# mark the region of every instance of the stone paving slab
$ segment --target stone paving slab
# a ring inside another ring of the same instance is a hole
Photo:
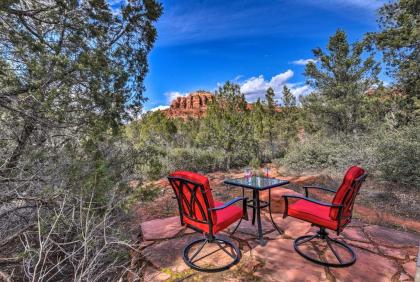
[[[157,219],[145,222],[141,224],[141,228],[143,236],[144,241],[156,240],[160,240],[167,239],[175,237],[178,233],[184,232],[191,233],[190,229],[188,229],[182,226],[181,225],[179,216],[173,216],[175,217],[170,217],[162,219]]]
[[[293,250],[293,240],[285,239],[278,239],[268,242],[267,246],[257,246],[253,251],[253,255],[255,259],[262,262],[262,266],[257,271],[255,275],[263,281],[328,281],[324,268],[308,262]]]
[[[336,280],[345,282],[364,281],[387,282],[392,281],[393,277],[397,276],[398,270],[398,266],[396,262],[387,258],[362,250],[357,249],[357,259],[355,264],[350,267],[344,269],[332,268],[329,270]]]
[[[255,239],[256,229],[248,220],[243,222],[231,239],[241,248],[242,256],[241,262],[229,270],[218,273],[204,273],[193,270],[186,266],[182,258],[182,250],[191,240],[203,236],[180,226],[179,217],[173,217],[142,223],[143,235],[145,241],[140,244],[142,253],[147,262],[147,266],[142,274],[145,281],[315,281],[393,281],[414,281],[416,273],[416,260],[420,238],[419,234],[397,231],[376,225],[370,225],[357,221],[352,222],[339,237],[351,245],[357,255],[357,260],[354,265],[346,268],[330,268],[317,265],[305,260],[293,250],[293,239],[316,230],[307,223],[290,217],[283,219],[281,214],[274,214],[274,221],[286,232],[280,235],[273,229],[267,213],[262,216],[264,227],[266,231],[264,236],[268,241],[266,245],[261,247]],[[327,253],[320,252],[321,248],[310,250],[314,256],[328,257]],[[210,263],[221,262],[217,259]],[[227,232],[221,236],[230,236]],[[336,236],[330,232],[331,238]]]
[[[375,241],[379,244],[388,245],[396,247],[405,247],[418,246],[420,240],[420,236],[416,234],[412,233],[397,231],[389,228],[383,227],[376,225],[372,225],[364,228],[367,234]]]

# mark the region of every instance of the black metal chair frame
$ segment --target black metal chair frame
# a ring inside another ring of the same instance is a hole
[[[294,249],[303,257],[317,264],[329,267],[345,267],[353,265],[356,261],[357,256],[350,246],[343,242],[329,237],[325,227],[313,224],[321,229],[315,234],[298,237],[294,242]],[[304,186],[305,196],[286,195],[282,196],[285,200],[285,209],[283,217],[284,218],[288,216],[288,199],[292,198],[304,200],[324,206],[327,206],[331,208],[338,208],[338,215],[337,220],[338,222],[336,232],[338,236],[343,229],[350,223],[352,216],[352,211],[355,199],[363,182],[365,181],[368,174],[365,173],[353,181],[350,188],[346,193],[341,203],[345,203],[348,197],[351,197],[348,205],[350,216],[346,217],[341,216],[345,207],[343,204],[335,204],[322,202],[309,197],[308,189],[316,189],[326,191],[334,194],[338,191],[318,186]],[[316,259],[310,256],[298,247],[304,244],[318,238],[326,241],[328,247],[337,259],[338,263],[328,262]],[[351,256],[350,259],[344,261],[339,255],[333,245],[334,244],[339,245]]]
[[[168,176],[168,179],[175,193],[178,205],[181,223],[183,225],[205,235],[205,238],[196,239],[188,244],[183,251],[183,258],[185,263],[190,267],[196,270],[206,272],[217,272],[226,270],[236,264],[240,261],[241,253],[239,249],[234,243],[227,239],[215,236],[213,233],[213,225],[212,212],[224,209],[242,200],[244,213],[240,221],[243,219],[248,219],[247,212],[247,198],[242,197],[238,197],[227,202],[221,206],[211,208],[205,193],[204,185],[184,178]],[[198,261],[220,250],[224,251],[227,254],[234,260],[226,265],[215,268],[205,268],[196,264]],[[206,244],[212,244],[212,243],[216,244],[220,247],[218,249],[197,259],[195,259],[202,250]],[[208,225],[209,234],[204,233],[204,231],[184,222],[184,217],[185,217],[192,221]],[[205,203],[205,207],[203,207],[197,199],[197,191],[200,191]],[[201,243],[201,244],[192,256],[189,255],[191,247]],[[190,200],[187,199],[184,194],[184,189],[188,189],[191,196]],[[199,219],[196,214],[196,207],[199,209],[202,220]],[[226,248],[226,246],[230,246],[235,253],[230,253]],[[183,204],[188,208],[184,211]]]

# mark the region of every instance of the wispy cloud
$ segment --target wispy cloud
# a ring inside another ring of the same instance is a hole
[[[150,111],[154,112],[155,111],[168,109],[170,107],[167,105],[159,105],[159,106],[152,108],[148,111]]]
[[[291,86],[291,91],[294,96],[298,98],[298,97],[303,96],[310,94],[313,90],[309,85],[304,85],[300,86],[294,85],[296,86]]]
[[[310,62],[314,63],[317,61],[314,59],[301,59],[297,60],[290,62],[295,65],[305,65],[309,63]]]
[[[169,91],[171,92],[167,92],[164,94],[167,99],[167,103],[169,104],[178,97],[183,97],[188,95],[188,93],[184,93],[177,91]]]
[[[241,75],[237,75],[234,79],[233,81],[236,82],[240,81],[240,79],[241,79],[245,76]]]
[[[326,2],[331,5],[338,4],[360,8],[367,9],[376,9],[380,7],[389,1],[381,0],[323,0],[318,2]]]
[[[287,24],[289,18],[278,17],[277,14],[286,14],[288,7],[281,5],[275,1],[267,1],[263,6],[259,2],[247,1],[222,1],[218,0],[208,1],[185,0],[181,1],[175,1],[165,6],[165,12],[157,24],[159,37],[157,43],[159,45],[170,45],[185,44],[224,39],[231,39],[241,37],[260,36],[283,33],[287,33],[296,28]],[[299,20],[301,16],[295,14],[295,20]]]
[[[357,10],[358,15],[366,12],[370,13],[384,4],[385,0],[314,0],[286,1],[282,3],[273,0],[264,2],[236,0],[229,1],[213,0],[185,0],[181,1],[168,1],[165,5],[165,11],[157,24],[159,37],[158,37],[157,45],[169,45],[186,44],[223,39],[231,39],[243,37],[262,36],[275,36],[292,34],[312,34],[318,32],[316,25],[299,24],[308,21],[308,9],[316,13],[317,9],[349,14],[355,20],[365,21],[365,19],[356,17],[348,9]],[[109,0],[117,2],[119,0]]]

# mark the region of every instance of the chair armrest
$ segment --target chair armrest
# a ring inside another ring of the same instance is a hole
[[[210,211],[215,211],[220,210],[226,208],[239,201],[247,201],[248,198],[242,197],[238,197],[236,198],[235,198],[225,203],[221,206],[215,207],[213,208],[209,208]]]
[[[246,197],[237,197],[225,203],[221,206],[216,207],[212,208],[209,208],[209,211],[214,211],[221,210],[230,206],[239,201],[243,201],[243,207],[244,219],[248,220],[247,205],[248,198]]]
[[[286,207],[287,206],[288,200],[288,198],[294,198],[308,201],[319,205],[331,207],[341,208],[344,206],[340,204],[340,205],[329,203],[323,202],[310,198],[301,196],[293,195],[283,195],[285,196],[281,196],[285,199],[286,203]]]
[[[305,191],[305,196],[308,197],[308,189],[316,189],[325,191],[333,193],[336,193],[336,191],[328,188],[317,186],[303,186],[303,188]]]

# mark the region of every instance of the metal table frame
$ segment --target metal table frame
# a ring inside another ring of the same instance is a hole
[[[263,239],[263,235],[261,219],[261,209],[268,207],[269,211],[270,219],[273,225],[279,234],[283,234],[283,230],[280,229],[274,221],[272,216],[271,205],[271,189],[274,188],[289,184],[289,181],[263,177],[262,179],[271,179],[281,181],[278,183],[258,188],[254,185],[243,183],[235,182],[241,179],[246,179],[245,177],[237,179],[229,179],[224,181],[225,184],[242,188],[242,196],[245,197],[245,189],[251,189],[253,193],[253,198],[248,200],[247,206],[252,208],[253,212],[252,221],[252,225],[255,225],[255,220],[257,221],[258,233],[258,240],[261,245],[265,245],[266,241]],[[260,200],[260,192],[267,190],[269,195],[268,202]],[[240,222],[235,228],[232,233],[233,234],[239,226]]]

